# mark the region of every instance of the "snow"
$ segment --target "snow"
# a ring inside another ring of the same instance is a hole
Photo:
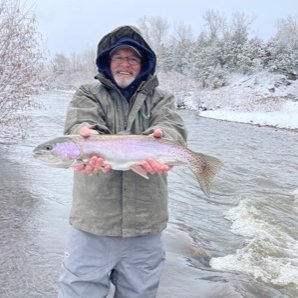
[[[210,111],[201,111],[200,116],[218,119],[238,122],[255,124],[263,126],[274,126],[280,128],[294,129],[298,129],[298,102],[285,102],[282,107],[278,110],[270,112],[244,112],[234,111],[226,108]]]
[[[185,102],[186,108],[197,110],[199,101],[200,116],[205,117],[237,122],[254,124],[264,126],[273,126],[278,128],[293,129],[298,129],[298,80],[292,80],[281,74],[274,74],[266,72],[262,72],[250,76],[246,76],[238,74],[231,76],[229,85],[218,89],[210,90],[201,90],[193,93]]]

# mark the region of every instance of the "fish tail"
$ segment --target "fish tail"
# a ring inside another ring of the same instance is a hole
[[[220,169],[222,165],[222,163],[218,158],[200,153],[192,152],[192,159],[191,166],[192,170],[196,176],[199,183],[203,192],[209,197],[210,195],[210,186],[213,179]]]

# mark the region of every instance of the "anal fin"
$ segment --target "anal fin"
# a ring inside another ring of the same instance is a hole
[[[131,165],[130,168],[132,171],[146,179],[150,179],[149,178],[146,171],[139,165],[137,164],[133,164],[135,165]]]

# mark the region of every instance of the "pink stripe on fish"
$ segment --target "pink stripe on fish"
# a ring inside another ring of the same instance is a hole
[[[77,159],[80,155],[80,151],[76,144],[74,143],[58,143],[54,146],[53,151],[57,154],[61,155],[66,159],[73,160]]]

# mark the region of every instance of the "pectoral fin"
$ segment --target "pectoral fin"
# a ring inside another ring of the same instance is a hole
[[[130,168],[132,171],[146,179],[150,179],[149,178],[146,171],[139,165],[137,164],[133,165],[131,165]]]
[[[74,167],[82,164],[86,164],[87,162],[87,160],[77,159],[73,161],[70,165],[70,167]]]

